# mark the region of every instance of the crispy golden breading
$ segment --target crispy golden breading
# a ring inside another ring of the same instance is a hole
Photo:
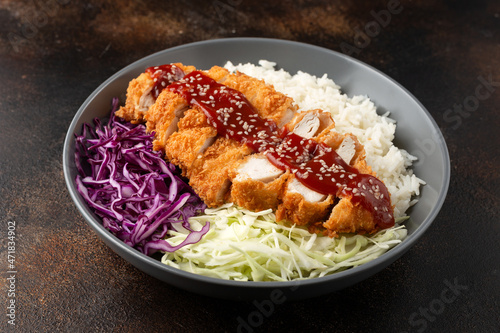
[[[278,205],[282,188],[286,178],[285,176],[281,176],[270,183],[265,183],[258,181],[247,179],[233,183],[231,187],[231,198],[230,200],[240,207],[253,211],[262,211],[270,208],[276,210]]]
[[[142,73],[141,75],[130,82],[127,91],[127,96],[125,106],[122,106],[116,113],[116,115],[135,124],[140,123],[144,121],[144,116],[154,102],[154,100],[150,93],[154,85],[154,82],[150,75],[146,73]]]
[[[213,66],[212,68],[207,71],[205,71],[205,74],[217,82],[225,85],[225,81],[230,74],[231,76],[231,73],[226,69],[222,67],[218,66]]]
[[[186,100],[179,95],[168,90],[163,90],[145,117],[148,132],[155,132],[155,138],[153,142],[153,146],[154,150],[163,150],[170,135],[176,131],[179,118],[182,117],[189,106]]]
[[[145,117],[151,107],[155,102],[151,92],[154,85],[154,82],[149,73],[142,73],[136,78],[130,81],[127,91],[127,96],[125,106],[121,107],[116,113],[116,115],[134,124],[140,123],[145,121]],[[193,66],[185,66],[179,62],[172,65],[175,65],[187,74],[197,69]]]
[[[372,233],[378,230],[376,226],[375,221],[371,213],[363,207],[352,203],[349,197],[344,197],[334,206],[328,220],[321,225],[327,229],[329,236],[335,236],[339,233],[348,233],[352,232],[365,233]],[[342,134],[332,131],[323,135],[318,139],[335,149],[338,149],[346,138],[350,138],[354,143],[354,147],[355,151],[350,162],[351,166],[355,167],[360,173],[369,174],[376,177],[376,173],[372,171],[371,167],[367,165],[365,158],[365,151],[363,146],[353,134]]]
[[[286,220],[298,225],[307,225],[319,221],[323,221],[327,217],[333,203],[333,196],[330,195],[326,196],[307,188],[298,181],[293,174],[290,174],[287,182],[284,186],[280,204],[276,212],[277,221]],[[330,114],[325,113],[321,110],[317,109],[297,113],[290,122],[286,125],[289,130],[302,137],[310,139],[315,139],[323,133],[329,131],[334,128],[335,124]]]
[[[196,109],[188,109],[178,123],[178,130],[171,135],[167,140],[165,147],[166,156],[171,162],[180,167],[185,176],[195,159],[214,141],[217,134],[217,130],[208,124],[207,119],[204,113]]]
[[[288,172],[278,177],[269,183],[265,183],[261,181],[248,178],[239,180],[233,180],[233,181],[230,191],[230,201],[243,208],[253,211],[262,211],[270,208],[276,210],[280,201],[284,184],[287,180]]]
[[[197,70],[196,67],[187,65],[189,66],[184,65],[181,63],[174,63],[173,65],[177,66],[178,67],[186,74],[188,74],[192,72]]]
[[[359,205],[354,205],[349,198],[342,198],[332,209],[329,219],[323,223],[323,226],[331,237],[335,237],[340,233],[373,233],[378,230],[373,215],[363,207]]]
[[[353,204],[350,197],[344,197],[334,206],[330,215],[327,221],[323,223],[323,227],[328,230],[330,236],[335,236],[339,233],[373,233],[378,230],[373,215],[366,209],[358,204]],[[376,173],[372,171],[371,167],[366,162],[364,158],[364,147],[363,152],[362,159],[359,155],[355,160],[354,166],[360,173],[369,174],[376,177]]]
[[[277,221],[286,220],[293,224],[302,225],[307,225],[319,221],[324,221],[330,212],[331,206],[333,203],[333,198],[330,194],[324,199],[320,201],[309,201],[300,193],[289,190],[285,184],[284,194],[281,198],[282,202],[279,206],[276,212],[276,217]],[[294,176],[290,175],[287,184],[294,180]]]
[[[294,104],[293,99],[275,90],[273,86],[267,84],[263,81],[238,72],[234,74],[221,67],[215,66],[204,73],[219,83],[223,84],[230,88],[237,90],[244,94],[249,101],[255,108],[258,113],[262,118],[271,119],[281,126],[290,120],[293,116],[298,107]]]
[[[355,162],[352,166],[356,168],[359,172],[365,174],[369,174],[375,177],[376,177],[376,174],[366,162],[366,161],[364,158],[362,159],[358,157],[357,159],[353,159]]]
[[[230,173],[241,158],[252,153],[251,149],[245,145],[243,145],[234,140],[218,137],[212,145],[198,158],[194,162],[188,170],[186,174],[189,179],[189,183],[204,202],[210,207],[217,207],[224,203],[227,199],[226,195],[231,184],[230,177]]]

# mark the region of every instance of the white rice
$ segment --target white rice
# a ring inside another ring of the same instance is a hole
[[[405,211],[416,202],[415,196],[419,196],[419,186],[426,183],[414,175],[411,168],[412,162],[417,159],[404,150],[394,146],[393,142],[396,125],[396,121],[388,117],[390,114],[378,115],[374,104],[365,96],[357,96],[349,97],[340,91],[340,87],[325,75],[318,77],[302,72],[293,75],[283,70],[275,70],[276,63],[264,60],[260,60],[258,66],[251,64],[240,64],[235,66],[230,61],[224,66],[231,71],[238,71],[263,80],[267,83],[273,85],[275,89],[293,98],[300,111],[315,109],[321,109],[331,113],[336,125],[335,129],[341,133],[353,133],[365,147],[367,162],[386,185],[391,195],[392,203],[395,207],[394,211],[396,219],[405,216]]]

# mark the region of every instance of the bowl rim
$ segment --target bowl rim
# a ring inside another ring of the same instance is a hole
[[[65,181],[70,195],[75,204],[87,223],[113,250],[117,248],[131,256],[134,260],[143,261],[161,271],[183,278],[200,282],[224,286],[239,287],[291,288],[298,285],[305,286],[321,282],[328,283],[338,279],[375,270],[378,266],[380,271],[396,260],[409,250],[422,236],[436,218],[444,203],[450,182],[450,159],[445,140],[437,124],[430,113],[417,98],[398,82],[379,70],[359,60],[342,53],[322,47],[306,43],[272,38],[239,37],[223,38],[194,42],[177,46],[159,51],[137,60],[118,71],[98,86],[86,99],[79,108],[72,120],[65,137],[63,149],[63,169]],[[323,52],[343,59],[369,69],[396,86],[409,96],[425,114],[433,127],[438,138],[437,146],[441,151],[443,162],[443,177],[441,181],[441,189],[437,201],[428,215],[416,229],[402,242],[377,258],[361,265],[350,269],[321,277],[303,280],[281,281],[241,281],[227,280],[195,274],[168,266],[153,258],[146,255],[127,245],[102,226],[101,222],[90,211],[76,189],[74,179],[71,179],[71,160],[74,154],[71,147],[74,149],[74,133],[79,133],[81,129],[76,128],[79,119],[87,107],[101,91],[123,74],[127,73],[139,63],[146,63],[150,60],[164,53],[186,49],[203,47],[207,45],[233,43],[254,43],[273,44],[278,43],[298,47],[304,47]]]

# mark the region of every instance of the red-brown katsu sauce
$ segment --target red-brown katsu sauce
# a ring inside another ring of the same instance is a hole
[[[319,143],[313,140],[306,139],[292,132],[284,132],[282,144],[276,149],[272,149],[265,153],[270,162],[282,169],[289,169],[302,184],[315,191],[326,195],[330,194],[340,197],[349,197],[353,204],[359,204],[372,213],[378,226],[382,228],[387,228],[394,225],[394,218],[392,212],[389,192],[383,182],[371,175],[359,173],[357,169],[348,164],[330,147],[323,143]]]
[[[170,84],[183,78],[185,74],[183,70],[176,66],[172,64],[166,64],[159,66],[155,66],[147,68],[145,72],[149,74],[153,80],[154,84],[151,92],[153,97],[156,99],[163,90]]]
[[[183,80],[172,83],[167,89],[184,97],[190,105],[196,105],[204,112],[207,117],[208,123],[216,129],[219,135],[244,143],[255,151],[260,152],[267,150],[270,145],[277,145],[281,140],[277,135],[279,129],[274,121],[261,118],[256,111],[253,106],[242,93],[217,82],[200,71],[194,71],[185,76]]]
[[[290,170],[300,182],[312,190],[326,195],[330,194],[340,197],[348,197],[353,204],[359,204],[372,214],[377,225],[381,228],[387,228],[393,226],[394,222],[389,193],[382,181],[368,174],[361,174],[358,170],[347,163],[330,147],[322,143],[301,137],[285,128],[280,129],[274,121],[261,118],[252,105],[242,93],[217,82],[200,71],[194,71],[166,87],[171,91],[177,93],[184,97],[189,104],[198,106],[206,115],[210,125],[216,129],[219,135],[244,143],[255,151],[263,153],[271,163],[283,170]]]

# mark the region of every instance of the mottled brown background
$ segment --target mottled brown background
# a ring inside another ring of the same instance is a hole
[[[0,331],[7,328],[7,274],[7,221],[17,222],[16,258],[17,268],[17,330],[25,332],[149,331],[154,332],[237,331],[239,317],[245,318],[257,308],[251,303],[238,303],[203,297],[173,288],[139,271],[116,255],[97,238],[74,207],[64,184],[61,161],[63,138],[73,116],[86,97],[104,80],[129,63],[157,51],[189,42],[217,38],[241,36],[271,37],[306,42],[339,51],[343,42],[358,46],[360,51],[353,56],[379,69],[401,83],[423,103],[434,117],[446,138],[451,157],[452,173],[449,195],[439,216],[428,232],[405,256],[377,275],[352,287],[320,298],[281,304],[255,331],[415,332],[498,332],[500,313],[499,183],[500,27],[500,1],[400,1],[404,9],[367,45],[355,44],[356,27],[363,29],[373,18],[370,11],[387,9],[387,1],[268,1],[232,0],[210,1],[91,1],[61,0],[13,1],[1,0],[0,5],[0,223]],[[473,96],[480,82],[478,77],[489,78],[497,84],[489,97],[481,101],[476,111],[451,119],[445,117],[447,110]],[[444,280],[455,281],[467,288],[435,315],[417,325],[412,314],[430,306],[446,287]]]

